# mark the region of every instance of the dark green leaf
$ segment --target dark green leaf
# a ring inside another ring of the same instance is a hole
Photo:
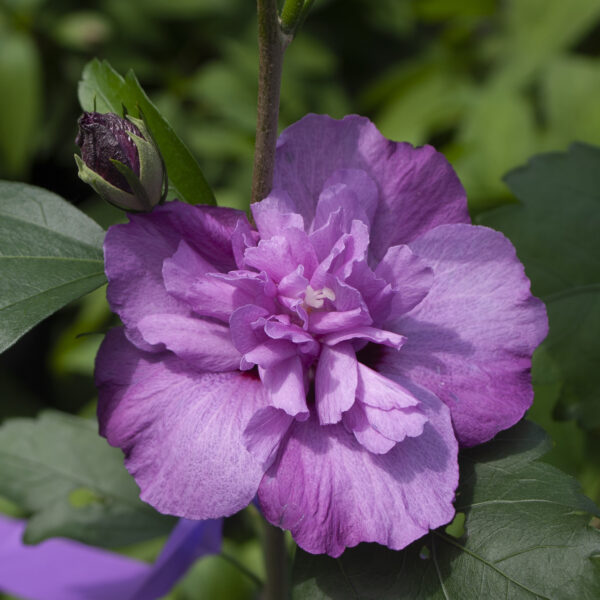
[[[457,512],[465,514],[464,535],[457,539],[442,528],[419,540],[403,551],[395,552],[378,545],[364,544],[347,551],[338,559],[297,552],[294,570],[294,600],[376,599],[381,600],[475,600],[505,598],[511,599],[592,600],[600,597],[600,532],[589,527],[590,514],[599,514],[594,504],[580,492],[575,480],[552,467],[536,460],[549,447],[545,435],[534,424],[523,422],[484,445],[464,451],[461,456],[461,479],[456,502]]]
[[[125,106],[129,114],[139,117],[141,110],[164,159],[169,180],[169,196],[193,204],[215,204],[214,196],[200,169],[198,163],[184,143],[180,140],[166,120],[162,116],[141,87],[133,71],[129,71],[124,78],[113,69],[108,62],[95,59],[86,65],[79,86],[78,93],[81,106],[85,111],[111,112],[121,115]]]
[[[0,182],[0,300],[0,352],[5,350],[36,324],[71,301],[101,286],[105,281],[103,269],[102,242],[105,233],[96,223],[58,196],[45,190],[20,183]]]
[[[123,465],[123,457],[120,450],[110,447],[105,440],[98,436],[96,424],[89,420],[54,412],[46,412],[37,419],[12,419],[0,427],[0,494],[20,505],[32,515],[25,533],[27,543],[36,543],[44,539],[57,536],[73,538],[90,544],[108,547],[116,547],[134,543],[167,533],[173,524],[173,519],[162,515],[139,500],[139,490]]]
[[[524,166],[508,174],[506,182],[522,204],[509,206],[481,215],[480,222],[503,231],[513,242],[531,280],[533,292],[547,303],[551,332],[542,347],[554,363],[553,381],[560,385],[560,402],[564,417],[576,417],[583,426],[593,429],[600,426],[600,380],[597,375],[600,351],[600,148],[575,143],[568,152],[540,155]],[[533,378],[548,380],[549,374],[535,369]]]

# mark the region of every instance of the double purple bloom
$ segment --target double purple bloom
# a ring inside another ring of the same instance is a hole
[[[480,444],[519,420],[533,400],[529,373],[532,352],[547,333],[545,307],[530,294],[528,281],[509,241],[501,233],[470,225],[463,188],[445,158],[430,147],[418,148],[386,140],[367,119],[351,116],[339,121],[311,114],[282,133],[278,144],[273,192],[252,208],[255,228],[241,211],[173,202],[110,229],[104,242],[109,302],[125,326],[109,332],[96,360],[101,433],[126,453],[126,465],[142,490],[141,497],[161,511],[199,520],[229,515],[246,506],[256,494],[267,520],[291,531],[297,543],[309,552],[339,556],[345,548],[367,540],[399,549],[453,518],[453,499],[458,480],[457,446]]]

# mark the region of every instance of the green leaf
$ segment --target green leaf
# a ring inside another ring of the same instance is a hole
[[[124,78],[113,69],[107,61],[101,62],[94,58],[84,69],[78,90],[80,104],[85,111],[111,112],[121,115],[125,106],[129,114],[140,117],[142,112],[155,139],[166,165],[169,182],[169,196],[193,204],[215,204],[214,196],[196,160],[186,146],[179,138],[148,97],[140,85],[133,71],[129,71]]]
[[[71,301],[84,295],[105,283],[103,267],[102,244],[104,232],[97,224],[57,195],[42,189],[23,184],[0,181],[0,299],[0,351],[4,351],[36,324]]]
[[[139,500],[139,490],[131,477],[124,468],[121,451],[109,446],[106,441],[98,436],[96,424],[92,421],[56,412],[45,412],[37,419],[12,419],[0,427],[0,494],[18,504],[32,514],[25,533],[26,543],[37,543],[47,538],[57,536],[73,538],[89,544],[107,547],[120,547],[164,534],[173,526],[173,519],[162,515]]]
[[[577,418],[584,427],[592,429],[600,427],[600,381],[597,374],[600,354],[600,235],[600,148],[575,143],[568,152],[540,155],[524,166],[508,174],[505,181],[522,204],[509,206],[481,215],[479,222],[503,231],[514,244],[532,282],[532,291],[546,302],[551,330],[542,347],[553,362],[552,380],[560,385],[560,401],[563,417]],[[534,378],[549,379],[543,368],[534,372]]]
[[[402,599],[413,600],[476,600],[497,598],[563,600],[594,600],[600,596],[600,533],[588,525],[590,514],[599,514],[594,504],[580,493],[576,481],[552,467],[536,460],[548,447],[545,434],[532,423],[523,422],[484,445],[464,451],[461,456],[461,480],[456,501],[457,511],[465,514],[464,535],[456,539],[442,528],[431,533],[399,553],[374,544],[364,544],[346,551],[339,559],[297,552],[294,570],[294,600]]]
[[[535,400],[527,413],[527,418],[535,422],[544,429],[554,442],[553,448],[544,457],[544,461],[578,478],[582,482],[581,474],[590,463],[597,464],[596,454],[589,454],[585,447],[587,434],[573,421],[559,421],[554,418],[554,408],[560,395],[562,384],[562,373],[556,363],[548,354],[544,346],[540,346],[534,354],[532,368]],[[600,500],[595,494],[595,490],[583,485],[584,493],[596,500]]]

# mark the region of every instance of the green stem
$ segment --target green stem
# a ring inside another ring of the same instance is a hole
[[[284,52],[292,37],[283,34],[280,26],[277,8],[277,0],[257,0],[259,61],[257,120],[252,189],[252,202],[260,201],[270,193],[272,185],[279,110],[280,90]]]
[[[265,521],[264,526],[264,550],[266,573],[266,582],[263,597],[264,600],[286,600],[288,597],[288,559],[284,533],[280,528],[271,525]]]

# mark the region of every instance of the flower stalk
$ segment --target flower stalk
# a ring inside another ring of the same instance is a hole
[[[266,581],[263,594],[264,600],[285,600],[289,597],[288,586],[288,556],[283,529],[269,524],[265,519],[264,524],[264,536],[263,540],[264,548],[264,554],[266,573]]]
[[[277,137],[280,91],[284,52],[292,37],[283,33],[280,23],[277,7],[277,0],[257,0],[259,61],[259,67],[256,134],[252,189],[252,202],[260,201],[270,193],[273,178],[274,160]]]
[[[284,54],[303,15],[305,4],[304,0],[286,0],[280,21],[276,0],[257,0],[259,64],[256,134],[251,199],[253,203],[261,200],[268,195],[272,187],[278,127],[280,92]],[[264,552],[267,577],[264,592],[264,600],[280,600],[288,597],[288,577],[287,554],[283,531],[265,522],[264,541]]]

